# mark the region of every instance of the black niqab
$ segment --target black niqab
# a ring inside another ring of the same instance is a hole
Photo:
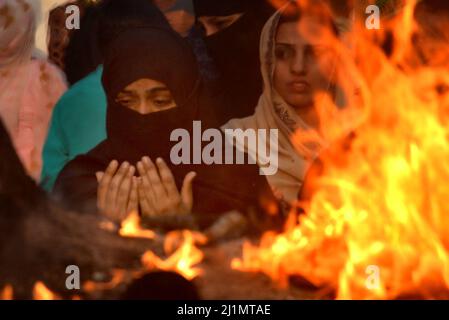
[[[174,129],[192,127],[192,122],[198,115],[198,102],[200,90],[200,79],[195,57],[187,43],[182,38],[172,31],[156,28],[143,28],[122,33],[111,46],[105,61],[102,81],[107,97],[107,137],[117,145],[121,143],[141,152],[151,150],[159,156],[167,156],[167,150],[170,134]],[[146,78],[156,80],[165,84],[172,94],[176,103],[176,108],[146,115],[142,115],[117,103],[116,98],[123,89],[134,81]]]
[[[217,96],[221,97],[223,104],[219,111],[219,118],[222,125],[232,118],[243,118],[253,114],[259,98],[262,93],[263,83],[260,68],[259,47],[261,32],[266,22],[276,10],[265,0],[231,0],[227,1],[215,0],[196,0],[194,3],[197,16],[225,16],[243,12],[242,17],[227,28],[212,35],[204,38],[208,52],[214,63],[219,73],[219,79],[217,87]]]

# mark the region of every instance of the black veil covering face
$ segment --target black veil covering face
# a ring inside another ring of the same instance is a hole
[[[199,73],[194,54],[184,39],[172,31],[162,28],[137,28],[120,34],[110,47],[104,63],[103,82],[108,101],[107,114],[107,139],[87,154],[76,158],[65,167],[56,181],[54,192],[68,208],[88,212],[96,212],[97,183],[95,173],[104,170],[113,159],[119,162],[127,161],[134,165],[145,155],[154,160],[159,157],[163,158],[171,170],[179,190],[187,173],[194,171],[198,174],[193,183],[194,212],[199,227],[208,227],[220,214],[233,210],[248,212],[250,208],[262,213],[262,205],[276,203],[265,177],[259,175],[258,165],[173,165],[170,160],[170,150],[177,142],[170,142],[170,134],[175,129],[182,128],[192,132],[193,120],[201,120],[203,129],[211,126],[214,120],[201,110],[213,108],[209,103],[205,105]],[[174,108],[144,115],[127,108],[116,102],[117,95],[130,84],[141,79],[152,79],[165,84],[170,91],[176,104]]]
[[[168,156],[167,152],[171,132],[178,128],[191,128],[193,120],[197,118],[199,110],[197,109],[200,90],[200,78],[195,57],[188,45],[182,38],[172,31],[159,28],[139,28],[122,33],[110,47],[108,54],[105,59],[102,82],[106,93],[108,106],[106,127],[108,140],[113,141],[116,145],[123,144],[137,151],[138,158],[133,158],[131,154],[125,154],[124,158],[131,162],[137,162],[150,146],[152,151],[160,156]],[[144,115],[138,113],[119,104],[116,100],[119,93],[130,84],[138,79],[152,79],[165,84],[172,94],[176,104],[176,108]]]
[[[252,115],[262,92],[262,79],[260,71],[259,46],[261,31],[268,19],[275,11],[268,0],[194,0],[195,12],[197,17],[206,16],[225,16],[242,13],[241,18],[228,27],[204,39],[208,52],[220,74],[220,80],[216,88],[223,98],[224,105],[220,109],[219,119],[222,125],[232,118],[242,118]]]

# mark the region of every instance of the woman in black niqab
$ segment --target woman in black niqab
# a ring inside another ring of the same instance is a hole
[[[97,212],[97,192],[98,184],[95,173],[104,171],[113,160],[121,163],[125,161],[134,165],[145,156],[164,159],[172,173],[177,187],[180,191],[184,179],[188,173],[193,171],[197,174],[193,182],[193,206],[192,210],[195,223],[201,228],[207,228],[223,213],[235,210],[245,213],[250,211],[262,213],[263,209],[276,201],[264,177],[259,175],[258,165],[184,165],[173,165],[170,160],[171,149],[177,142],[170,142],[170,136],[174,129],[183,128],[191,133],[194,120],[200,120],[203,129],[212,127],[216,120],[210,114],[211,105],[205,101],[195,57],[185,40],[172,31],[165,28],[150,28],[146,27],[122,32],[109,48],[104,62],[103,84],[107,97],[107,139],[87,154],[76,158],[64,168],[56,182],[54,192],[69,208],[87,212]],[[148,114],[141,114],[122,105],[117,99],[118,95],[129,85],[140,79],[152,79],[166,85],[173,97],[176,107]]]
[[[208,53],[219,73],[216,89],[216,94],[223,103],[218,112],[219,121],[223,124],[234,118],[243,118],[253,114],[259,98],[262,93],[262,79],[260,70],[259,47],[261,31],[269,17],[276,11],[268,0],[194,0],[195,13],[197,17],[210,16],[228,16],[236,14],[243,14],[238,20],[224,29],[204,38]]]

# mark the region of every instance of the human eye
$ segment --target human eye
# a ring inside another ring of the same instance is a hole
[[[281,45],[277,45],[275,49],[275,55],[277,59],[284,60],[290,59],[294,54],[294,50],[293,49],[286,46]]]
[[[119,94],[119,95],[116,100],[116,102],[122,105],[122,106],[129,107],[135,104],[136,103],[136,99],[134,96],[126,94]]]
[[[163,95],[159,95],[152,98],[152,101],[155,106],[159,108],[166,108],[170,107],[174,105],[174,99],[170,96]]]

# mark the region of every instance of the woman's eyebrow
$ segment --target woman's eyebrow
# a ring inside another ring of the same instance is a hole
[[[147,93],[150,94],[164,93],[169,92],[169,89],[166,87],[157,87],[153,88],[149,90],[147,90]]]
[[[118,94],[121,95],[135,95],[135,92],[132,90],[125,90],[127,89],[123,90]]]

